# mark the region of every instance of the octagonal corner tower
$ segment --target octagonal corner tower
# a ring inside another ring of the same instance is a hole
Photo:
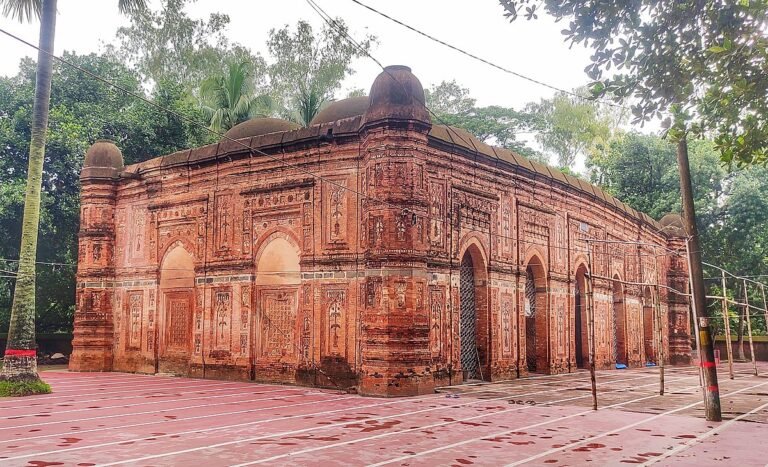
[[[684,234],[672,215],[659,223],[581,180],[480,141],[468,132],[431,121],[421,83],[407,66],[391,66],[375,78],[369,95],[336,101],[323,108],[305,129],[284,120],[259,118],[237,124],[216,144],[180,151],[124,167],[121,151],[111,142],[96,142],[87,153],[82,173],[81,218],[74,348],[70,369],[80,371],[122,371],[275,382],[352,389],[367,395],[395,396],[431,393],[437,386],[575,371],[585,365],[588,352],[586,270],[592,269],[596,366],[610,369],[616,362],[638,367],[662,359],[683,365],[691,360],[686,297],[661,290],[659,307],[654,307],[655,284],[685,290],[685,261],[665,251],[681,247]],[[661,318],[661,333],[653,326]]]

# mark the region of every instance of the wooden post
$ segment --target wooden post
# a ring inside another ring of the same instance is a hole
[[[593,284],[592,271],[591,250],[592,244],[587,242],[588,249],[587,253],[588,263],[587,267],[588,271],[588,275],[585,279],[587,298],[588,332],[589,362],[593,410],[597,410],[598,407],[596,385],[595,360],[595,341],[594,318],[594,307]]]
[[[661,314],[660,299],[659,287],[657,283],[655,287],[654,300],[654,313],[656,320],[656,324],[658,332],[659,344],[659,385],[660,383],[659,391],[659,395],[663,396],[665,388],[665,367],[664,360],[665,358],[663,342],[663,322]]]
[[[722,302],[722,311],[724,323],[724,328],[726,341],[725,345],[727,353],[729,365],[729,375],[730,379],[734,379],[733,364],[733,353],[731,339],[728,311],[727,295],[726,286],[727,288],[725,272],[721,270],[722,295],[723,293]]]
[[[749,344],[750,347],[751,358],[753,365],[754,376],[758,376],[758,372],[756,362],[751,323],[750,306],[748,296],[748,290],[747,283],[746,279],[743,280],[744,294],[744,298],[745,318],[747,322]]]

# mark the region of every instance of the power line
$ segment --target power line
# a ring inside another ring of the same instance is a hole
[[[248,150],[250,154],[257,154],[262,155],[288,168],[292,168],[313,178],[354,194],[360,199],[367,199],[401,211],[406,215],[410,210],[401,206],[369,196],[342,184],[326,178],[296,164],[291,163],[213,130],[186,116],[159,104],[143,96],[112,82],[105,78],[70,61],[44,50],[20,37],[0,28],[0,32],[36,50],[41,51],[55,60],[129,96],[153,107],[176,117],[185,122],[203,129],[218,138],[232,142]],[[327,24],[341,33],[347,41],[371,59],[396,82],[402,86],[380,62],[368,52],[316,4],[311,0],[306,0]],[[488,230],[470,229],[470,231],[493,237],[501,238],[525,244],[542,246],[552,249],[558,249],[574,251],[587,251],[575,247],[557,246],[514,237],[492,232]],[[437,221],[444,225],[450,224],[451,220],[448,216],[442,219],[427,215],[411,213],[423,219]],[[469,142],[451,127],[446,125],[450,131],[469,147]],[[71,266],[63,263],[58,264],[38,262],[40,264]],[[427,109],[438,121],[442,121],[439,116]],[[563,216],[555,212],[554,214],[562,218]]]
[[[591,100],[574,92],[560,88],[497,64],[489,60],[467,51],[457,46],[451,44],[432,35],[422,31],[393,17],[357,0],[351,0],[352,2],[377,14],[428,39],[451,49],[461,54],[499,70],[535,84],[584,100],[592,101]],[[618,108],[627,109],[623,105],[601,100],[597,100],[601,103]]]

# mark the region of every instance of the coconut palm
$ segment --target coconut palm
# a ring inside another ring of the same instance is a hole
[[[35,338],[35,268],[40,210],[40,199],[43,165],[48,122],[53,60],[52,56],[55,32],[57,0],[0,0],[3,15],[23,21],[31,21],[36,18],[40,18],[39,47],[36,75],[35,96],[31,127],[31,138],[19,260],[6,349],[2,375],[37,379],[36,343]],[[117,0],[120,13],[134,13],[146,7],[146,0]]]
[[[266,95],[253,95],[247,61],[238,63],[231,63],[225,73],[211,76],[202,82],[199,90],[201,109],[208,120],[212,131],[223,132],[244,121],[254,117],[270,115],[272,107],[272,100]]]
[[[323,95],[312,86],[301,86],[295,100],[294,104],[295,108],[290,118],[297,123],[306,127],[310,125],[310,123],[328,101]]]

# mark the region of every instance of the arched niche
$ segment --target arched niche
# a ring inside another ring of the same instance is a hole
[[[178,288],[193,288],[195,275],[194,268],[194,259],[181,244],[171,248],[164,257],[161,265],[160,274],[160,288],[164,290]]]
[[[161,321],[158,338],[159,342],[158,348],[159,352],[158,370],[163,373],[187,374],[192,347],[192,328],[194,312],[194,303],[195,271],[194,258],[180,243],[169,249],[161,262],[159,286],[160,290],[159,305],[159,313]]]
[[[276,285],[297,285],[301,283],[300,268],[300,258],[298,248],[284,237],[275,237],[267,242],[264,246],[257,260],[256,269],[255,285],[259,286]]]
[[[275,232],[264,241],[256,258],[255,271],[255,304],[256,316],[253,340],[255,348],[254,356],[257,366],[290,363],[296,363],[298,355],[296,337],[298,298],[298,292],[301,281],[300,262],[300,250],[291,237],[281,232]],[[258,376],[259,368],[255,370]]]

